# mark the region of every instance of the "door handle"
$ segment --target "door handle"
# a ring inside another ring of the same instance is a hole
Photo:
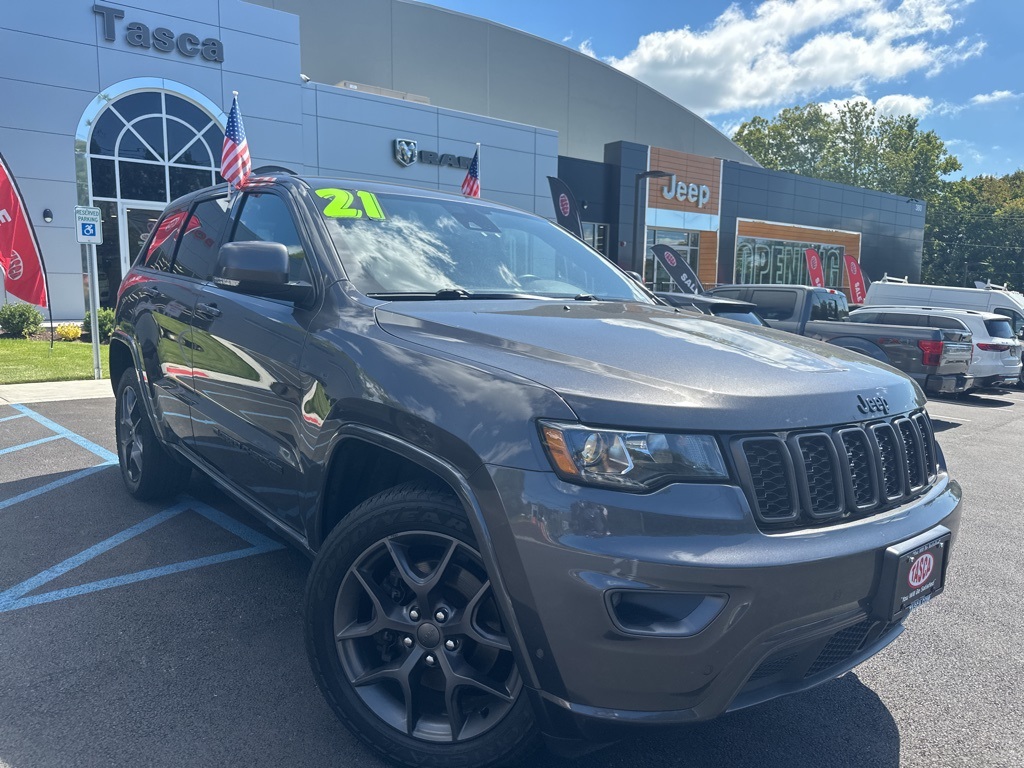
[[[216,318],[221,316],[223,312],[217,308],[216,304],[210,304],[199,302],[196,306],[196,314],[206,316],[212,318]]]

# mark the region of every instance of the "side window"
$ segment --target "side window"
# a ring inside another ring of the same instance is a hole
[[[739,299],[742,293],[742,289],[715,289],[714,294],[716,296]]]
[[[173,259],[174,251],[182,225],[187,215],[187,211],[179,209],[167,213],[155,229],[141,257],[146,267],[162,271],[170,271]]]
[[[929,327],[944,329],[950,329],[960,331],[968,330],[966,325],[961,321],[955,318],[940,316],[928,316],[926,323]]]
[[[783,321],[793,319],[796,303],[796,293],[793,291],[756,289],[751,292],[751,301],[757,305],[759,314],[766,320],[772,320]]]
[[[201,201],[195,205],[180,237],[181,241],[171,272],[206,281],[212,274],[221,242],[230,222],[229,210],[230,206],[225,196]]]
[[[859,322],[868,323],[880,323],[879,313],[875,312],[857,312],[855,317],[851,317],[852,321],[854,319]]]
[[[268,193],[248,193],[244,199],[242,210],[231,241],[261,241],[281,243],[286,246],[289,257],[289,281],[312,282],[312,277],[303,245],[290,211],[282,198]]]
[[[883,319],[879,322],[890,325],[915,326],[921,326],[925,325],[925,316],[920,315],[897,313],[886,313],[882,315]]]

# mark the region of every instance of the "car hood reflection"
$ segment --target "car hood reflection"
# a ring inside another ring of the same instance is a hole
[[[376,310],[379,325],[390,334],[464,359],[509,371],[556,390],[583,420],[601,420],[602,403],[616,402],[616,421],[621,423],[623,406],[633,411],[631,426],[642,427],[649,420],[664,427],[664,413],[654,413],[661,408],[685,408],[704,412],[693,416],[710,427],[728,428],[729,410],[746,409],[738,423],[751,430],[751,413],[764,410],[764,395],[770,391],[778,408],[769,418],[773,428],[790,428],[801,423],[807,396],[815,396],[818,413],[822,399],[835,399],[835,423],[858,420],[856,394],[885,397],[894,411],[923,406],[923,398],[910,381],[895,370],[853,352],[778,331],[641,304],[614,302],[511,301],[431,302],[381,304]]]

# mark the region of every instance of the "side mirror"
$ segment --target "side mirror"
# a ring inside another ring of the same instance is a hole
[[[313,286],[304,282],[289,282],[289,259],[287,248],[281,243],[258,241],[244,241],[224,244],[220,249],[212,281],[220,287],[236,292],[297,302],[301,302],[311,297],[314,291]]]

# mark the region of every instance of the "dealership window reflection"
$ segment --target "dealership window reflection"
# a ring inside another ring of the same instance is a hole
[[[645,256],[646,262],[645,266],[646,286],[655,291],[684,291],[681,287],[677,286],[661,263],[654,256],[650,247],[656,244],[668,245],[678,252],[687,262],[696,275],[698,272],[699,232],[668,229],[648,229]]]
[[[812,248],[818,252],[822,264],[826,287],[841,288],[843,276],[843,258],[846,246],[823,243],[788,241],[749,237],[741,237],[737,240],[734,282],[744,284],[795,284],[810,285],[805,253],[806,249]]]

